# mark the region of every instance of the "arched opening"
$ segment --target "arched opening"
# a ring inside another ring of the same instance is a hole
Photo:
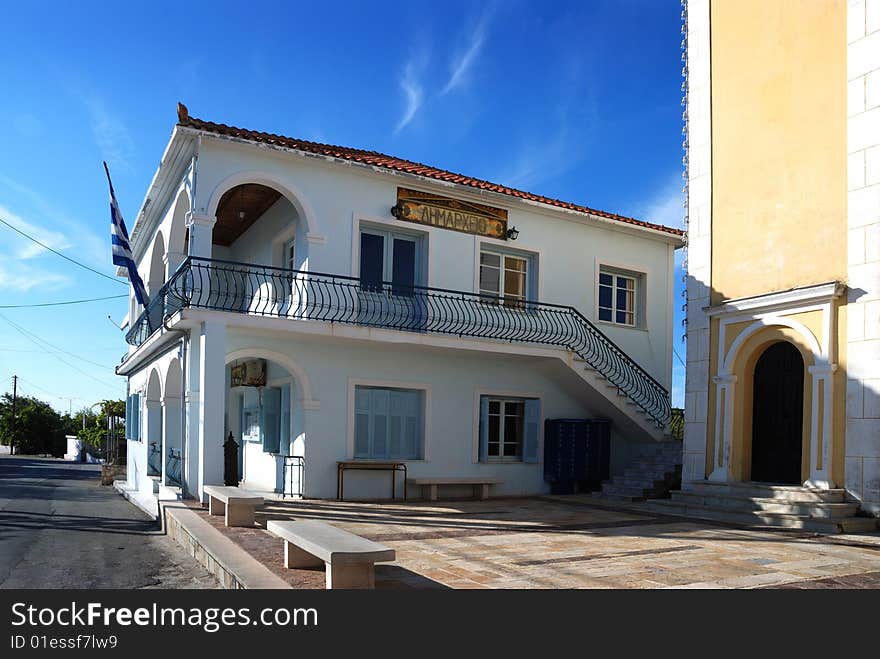
[[[293,202],[276,189],[259,183],[244,183],[231,188],[222,195],[217,206],[216,219],[212,234],[212,253],[214,257],[233,261],[295,269],[300,269],[306,257],[305,229],[300,227],[299,214]]]
[[[186,189],[181,189],[176,199],[168,233],[168,240],[167,249],[170,254],[185,256],[187,252],[188,232],[186,225],[186,215],[191,209],[190,199]],[[172,270],[176,267],[177,263],[170,264]]]
[[[165,245],[162,233],[158,232],[154,240],[147,281],[147,291],[151,302],[155,298],[165,281],[165,267],[164,263],[165,249]],[[158,304],[153,307],[149,317],[150,331],[154,331],[161,325],[163,314],[163,305]]]
[[[770,483],[801,484],[804,401],[804,360],[799,350],[789,341],[779,341],[766,348],[756,362],[753,379],[751,469],[751,480]]]
[[[148,380],[146,392],[146,431],[145,435],[147,452],[147,476],[159,476],[162,472],[162,430],[161,384],[158,370],[154,368],[150,373]]]
[[[166,484],[182,486],[182,425],[181,368],[178,360],[174,358],[169,365],[165,378],[164,395],[162,401],[164,453],[165,468],[164,475]]]
[[[225,436],[231,434],[239,446],[239,479],[242,486],[256,491],[289,493],[297,490],[297,483],[291,488],[290,460],[303,421],[294,410],[300,384],[292,371],[276,361],[236,353],[235,359],[228,361],[226,369],[226,421]]]

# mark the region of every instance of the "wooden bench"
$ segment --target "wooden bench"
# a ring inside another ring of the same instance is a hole
[[[395,550],[317,520],[269,520],[267,526],[268,530],[284,540],[284,568],[299,568],[325,565],[326,589],[373,589],[375,584],[375,562],[395,561]]]
[[[438,485],[471,485],[474,489],[474,497],[483,500],[488,499],[490,485],[497,485],[503,483],[500,479],[480,477],[423,477],[419,478],[408,479],[407,483],[423,487],[423,494],[427,493],[427,499],[435,502],[438,498]]]
[[[251,494],[237,487],[230,486],[205,485],[202,491],[209,496],[209,515],[225,515],[225,526],[254,526],[255,507],[263,505],[264,501],[262,496]]]

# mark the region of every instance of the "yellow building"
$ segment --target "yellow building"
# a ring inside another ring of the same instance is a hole
[[[880,0],[686,0],[687,162],[688,203],[687,368],[683,487],[676,504],[705,512],[726,508],[777,525],[805,526],[805,519],[880,515]],[[863,527],[867,519],[835,525],[838,531]]]

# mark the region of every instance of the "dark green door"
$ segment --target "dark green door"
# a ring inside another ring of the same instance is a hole
[[[804,363],[800,353],[790,342],[779,342],[767,348],[756,363],[754,379],[751,480],[755,481],[784,484],[801,484],[803,412]]]

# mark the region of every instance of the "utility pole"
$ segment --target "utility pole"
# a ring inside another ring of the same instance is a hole
[[[10,445],[10,454],[14,456],[15,448],[16,426],[17,387],[17,375],[13,375],[13,390],[12,415]]]

